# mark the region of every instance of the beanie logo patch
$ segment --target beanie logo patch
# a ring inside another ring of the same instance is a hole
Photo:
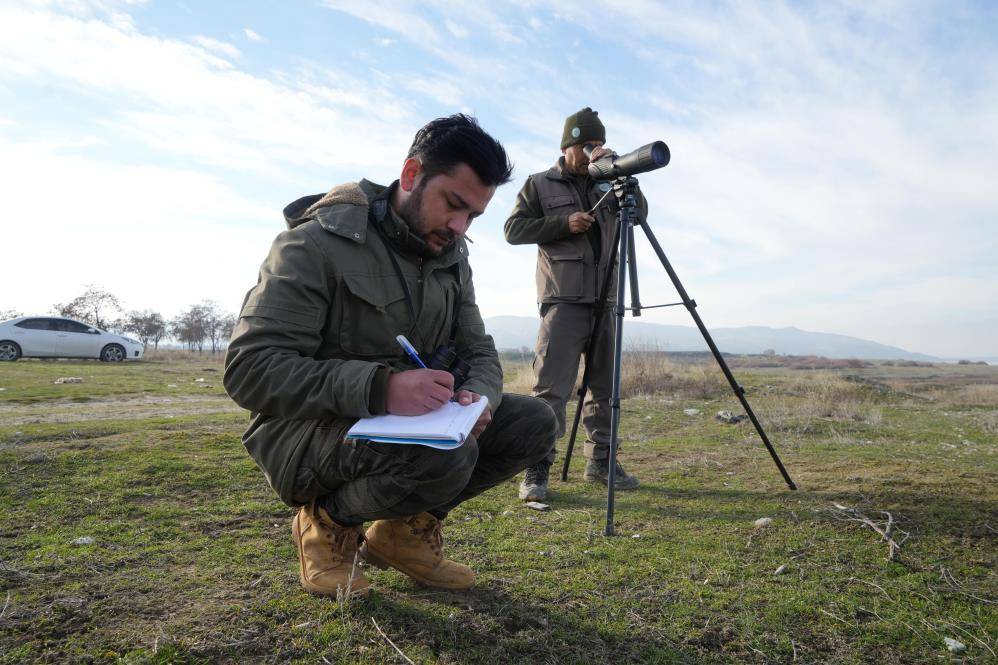
[[[573,138],[579,138],[581,134],[581,132],[580,128],[576,126],[571,130],[571,134]]]

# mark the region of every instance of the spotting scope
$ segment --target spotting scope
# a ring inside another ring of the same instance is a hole
[[[657,169],[666,166],[670,160],[670,150],[664,141],[655,141],[624,155],[608,154],[589,164],[588,169],[589,175],[596,180],[609,180],[633,175]],[[591,155],[593,147],[586,145],[583,149],[587,156]]]

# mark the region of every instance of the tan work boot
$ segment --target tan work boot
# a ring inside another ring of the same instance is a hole
[[[459,590],[467,589],[473,586],[476,577],[469,567],[443,558],[441,521],[429,513],[424,513],[405,519],[377,520],[366,532],[366,542],[362,549],[362,554],[370,564],[383,568],[392,567],[406,574],[421,584],[432,587]]]
[[[360,526],[345,527],[334,522],[326,511],[314,502],[299,509],[292,522],[293,539],[300,558],[300,581],[305,590],[316,595],[337,597],[341,594],[345,596],[362,597],[369,593],[369,583],[358,566],[359,558],[358,549],[364,537]]]

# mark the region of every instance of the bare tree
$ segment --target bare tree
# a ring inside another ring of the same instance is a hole
[[[158,350],[158,343],[167,334],[167,324],[160,313],[150,310],[130,311],[121,326],[124,331],[134,333],[146,348],[151,341]]]
[[[105,330],[110,324],[114,323],[110,317],[113,313],[120,313],[122,308],[117,297],[109,292],[92,285],[87,285],[84,293],[65,304],[54,304],[53,311],[58,315],[80,320]]]
[[[16,318],[22,316],[22,313],[14,309],[9,309],[5,310],[0,310],[0,321],[5,321]]]
[[[197,350],[199,353],[203,352],[204,345],[207,335],[205,328],[205,313],[202,305],[193,305],[170,321],[170,332],[174,338],[186,345],[189,351]]]
[[[212,352],[215,353],[227,346],[229,338],[235,325],[236,319],[234,315],[220,312],[216,301],[206,300],[201,303],[199,312],[203,318],[203,327]]]

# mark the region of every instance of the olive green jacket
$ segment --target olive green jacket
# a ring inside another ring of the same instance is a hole
[[[616,264],[609,266],[610,257],[614,254],[614,239],[618,206],[615,195],[611,192],[605,195],[610,185],[565,173],[563,156],[554,166],[546,171],[530,175],[518,195],[513,209],[504,226],[506,240],[511,244],[538,244],[536,271],[537,302],[595,304],[603,285],[607,268],[616,271]],[[568,218],[574,212],[591,210],[598,202],[598,206],[592,214],[596,217],[600,251],[598,257],[588,233],[573,234],[569,229]],[[609,284],[608,302],[616,302],[616,275],[614,271]],[[647,201],[639,193],[639,218],[643,223],[647,210]],[[580,183],[584,185],[585,195],[580,194]]]
[[[487,335],[475,299],[467,246],[462,238],[439,257],[423,258],[392,241],[408,236],[408,228],[387,209],[388,188],[365,181],[334,187],[328,194],[303,197],[284,209],[288,229],[277,236],[260,270],[258,283],[248,292],[226,354],[223,385],[234,401],[254,414],[242,441],[279,495],[289,504],[299,460],[317,427],[345,430],[358,418],[383,412],[389,372],[415,368],[394,338],[404,333],[427,361],[437,347],[448,342],[457,316],[456,348],[472,368],[462,388],[487,396],[494,411],[501,399],[502,371],[491,336]],[[402,285],[388,253],[393,250],[411,293],[417,321],[413,321]],[[387,235],[380,235],[374,225],[381,224]]]

